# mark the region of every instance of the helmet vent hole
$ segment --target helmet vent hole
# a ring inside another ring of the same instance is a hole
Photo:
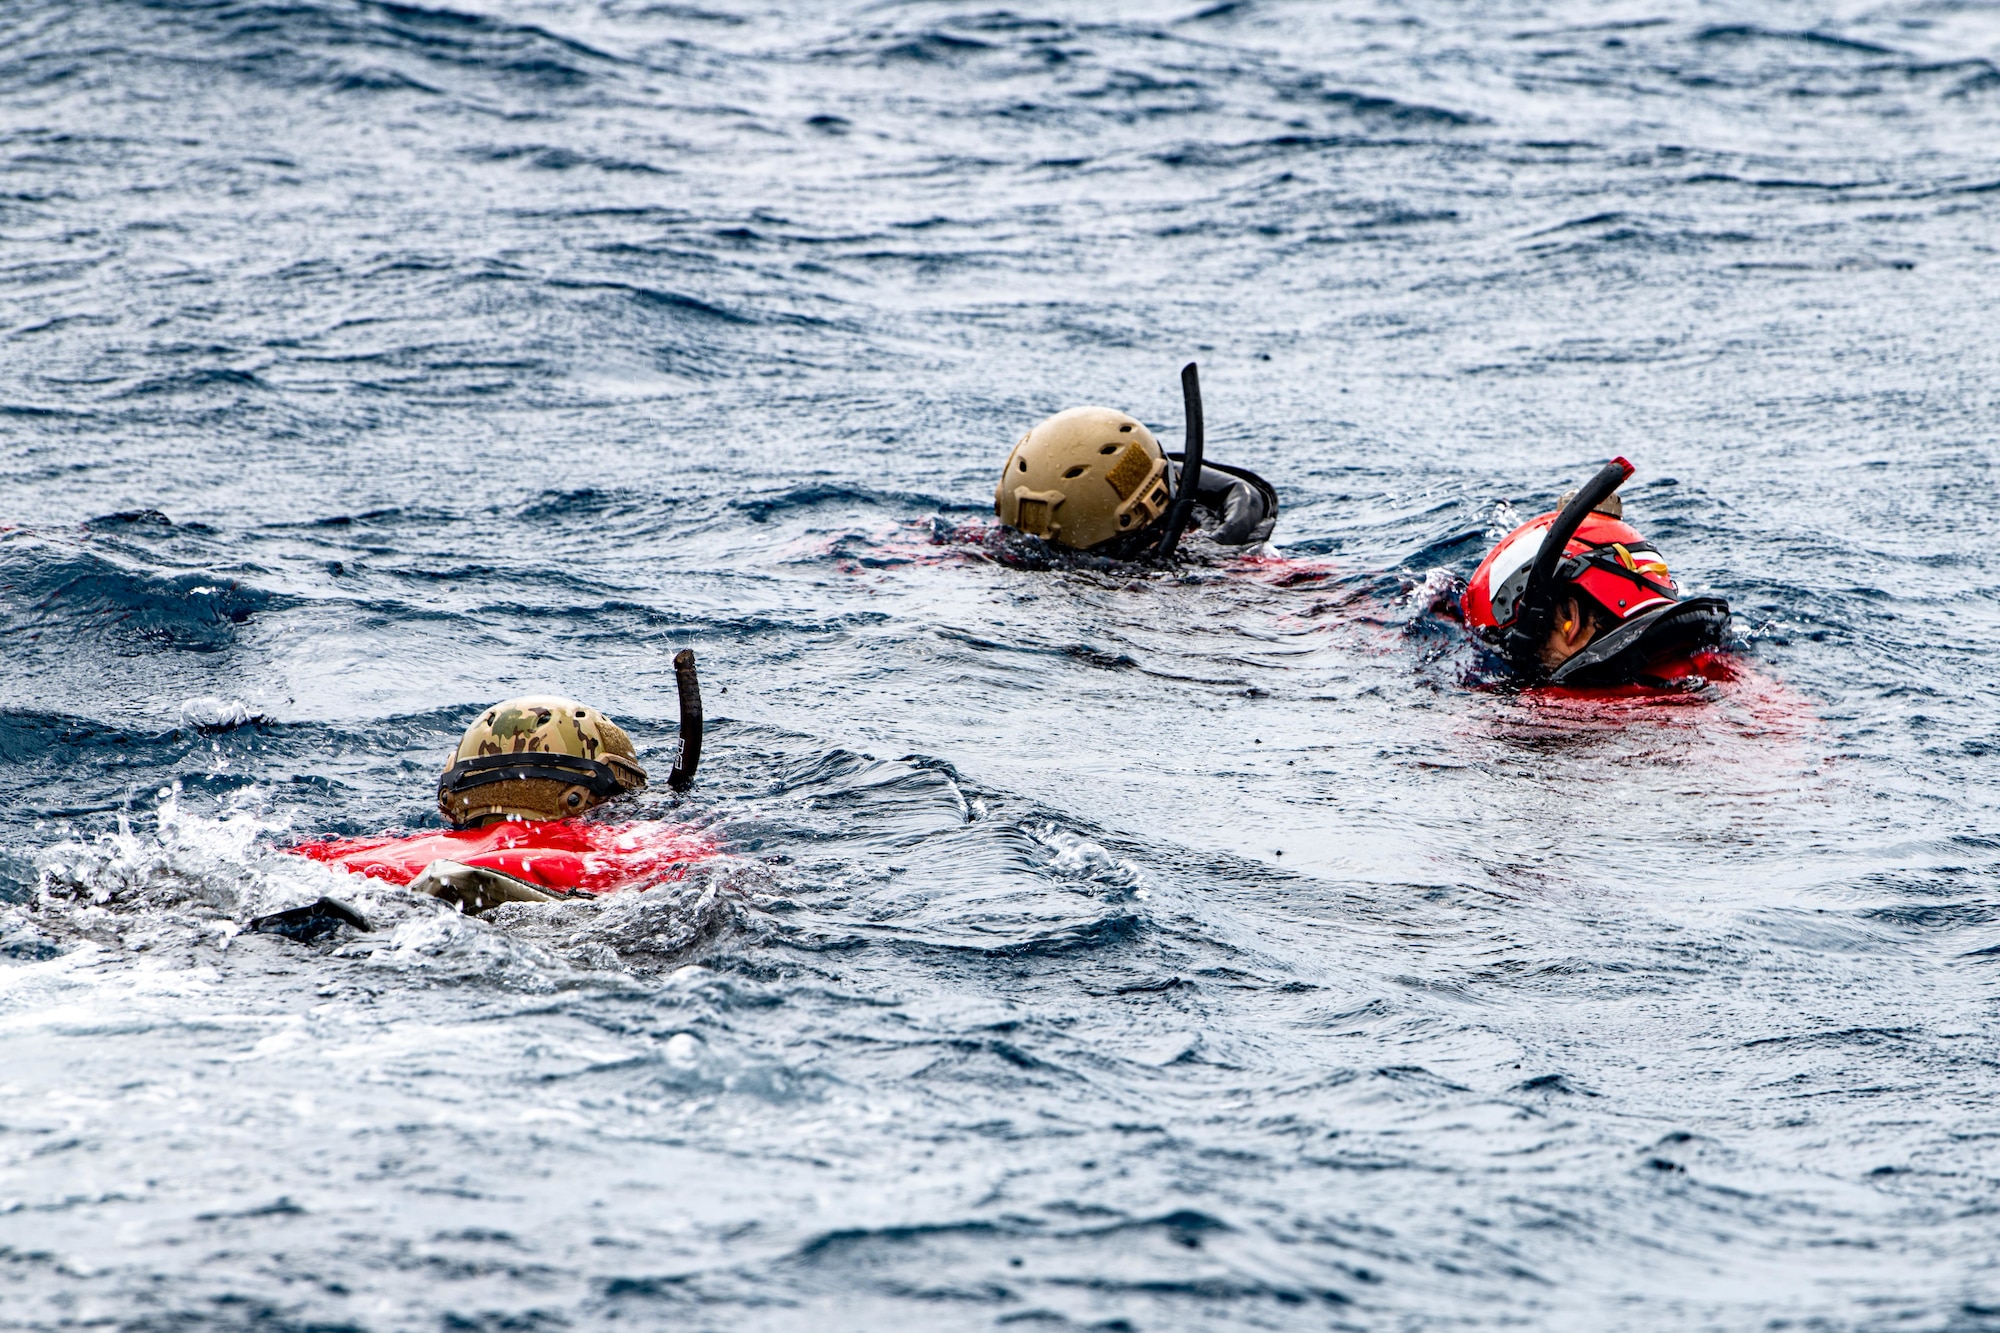
[[[1028,470],[1028,465],[1025,459],[1018,460],[1018,467],[1020,471],[1024,472]]]
[[[1127,423],[1119,427],[1120,433],[1129,433],[1133,428],[1131,424]]]
[[[1113,442],[1102,445],[1099,451],[1101,455],[1110,455],[1117,451],[1119,447],[1117,443]]]
[[[1083,474],[1088,469],[1083,465],[1076,465],[1065,471],[1063,475],[1065,479],[1073,479]]]

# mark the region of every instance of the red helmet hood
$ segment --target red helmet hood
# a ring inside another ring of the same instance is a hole
[[[1584,594],[1619,622],[1669,605],[1680,599],[1678,589],[1657,549],[1621,519],[1592,511],[1566,546],[1557,576],[1564,591]],[[1473,574],[1461,602],[1468,623],[1478,630],[1494,630],[1510,624],[1516,617],[1530,567],[1557,514],[1551,511],[1523,523],[1493,548]]]

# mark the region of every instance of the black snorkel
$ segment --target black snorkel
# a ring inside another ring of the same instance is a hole
[[[1179,486],[1156,552],[1156,562],[1164,566],[1171,561],[1179,541],[1190,519],[1200,481],[1204,448],[1204,418],[1196,363],[1190,361],[1181,372],[1186,432]]]
[[[1633,465],[1620,456],[1605,464],[1570,500],[1544,535],[1520,597],[1515,617],[1501,632],[1498,647],[1517,671],[1530,674],[1542,673],[1541,652],[1553,624],[1557,598],[1555,572],[1572,537],[1595,507],[1615,492],[1636,471]]]
[[[700,760],[703,737],[703,710],[695,663],[695,656],[691,649],[681,649],[673,659],[679,702],[679,722],[680,750],[668,779],[673,791],[684,792],[691,786]]]

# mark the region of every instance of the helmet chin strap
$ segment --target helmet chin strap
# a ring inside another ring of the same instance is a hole
[[[1541,667],[1540,652],[1552,629],[1556,608],[1555,571],[1571,538],[1592,510],[1621,486],[1636,471],[1633,465],[1620,456],[1610,461],[1568,501],[1544,536],[1522,592],[1513,622],[1502,631],[1500,648],[1517,670],[1539,673]]]
[[[1179,488],[1156,552],[1156,562],[1162,565],[1169,563],[1191,516],[1202,468],[1205,436],[1202,403],[1196,363],[1192,362],[1183,367],[1181,375],[1186,423],[1186,437]]]

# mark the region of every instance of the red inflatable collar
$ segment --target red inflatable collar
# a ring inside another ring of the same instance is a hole
[[[307,842],[285,850],[348,872],[407,886],[433,861],[447,860],[500,872],[557,895],[580,893],[598,894],[629,888],[642,888],[682,878],[687,865],[720,855],[718,845],[703,831],[656,821],[613,825],[577,819],[545,822],[509,821],[478,828],[399,836]]]

